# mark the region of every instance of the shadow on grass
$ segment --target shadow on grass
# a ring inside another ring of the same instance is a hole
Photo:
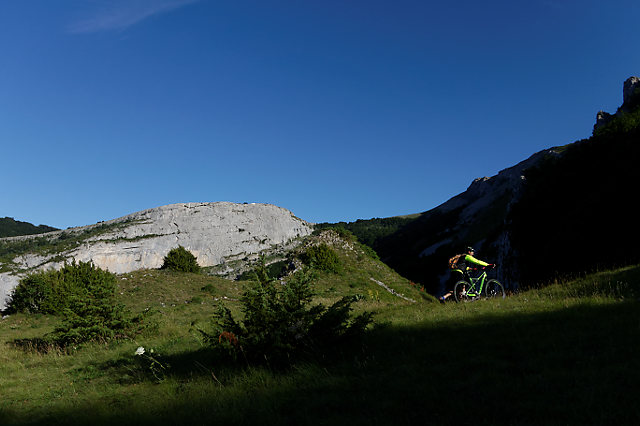
[[[286,372],[274,372],[257,367],[242,371],[226,370],[215,380],[209,376],[214,367],[208,351],[184,354],[165,360],[172,364],[170,378],[157,388],[162,395],[147,399],[122,396],[77,407],[31,413],[30,419],[16,417],[17,413],[0,411],[0,424],[136,424],[224,424],[357,425],[472,424],[476,425],[603,424],[640,424],[640,413],[635,396],[640,394],[640,372],[637,367],[640,344],[640,306],[636,301],[608,305],[582,305],[548,313],[479,315],[463,321],[402,327],[387,326],[373,330],[367,337],[365,347],[322,362],[298,364]],[[106,368],[129,368],[117,363]]]

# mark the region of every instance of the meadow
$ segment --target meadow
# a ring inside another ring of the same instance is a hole
[[[13,340],[39,336],[53,329],[56,318],[44,315],[14,314],[0,320],[0,425],[138,425],[142,424],[319,425],[509,424],[514,425],[562,424],[639,424],[640,373],[635,367],[640,351],[640,310],[639,297],[640,266],[603,272],[510,295],[503,299],[441,305],[415,285],[357,249],[340,250],[342,268],[339,273],[320,272],[314,282],[317,303],[328,303],[345,294],[361,294],[354,311],[374,311],[374,322],[361,341],[297,361],[290,368],[273,368],[260,364],[226,362],[216,357],[199,336],[196,328],[205,328],[220,302],[239,314],[241,293],[248,282],[227,280],[207,275],[154,270],[139,271],[118,276],[118,298],[133,312],[152,310],[159,326],[130,340],[86,344],[66,352],[55,350],[45,353],[14,347]],[[381,281],[413,301],[393,296],[370,279]]]

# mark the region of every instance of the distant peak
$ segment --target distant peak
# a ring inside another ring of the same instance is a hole
[[[597,112],[596,118],[596,122],[594,126],[594,132],[598,129],[608,124],[618,115],[622,112],[628,112],[640,103],[640,77],[632,76],[624,81],[623,86],[623,102],[614,115],[601,110]]]
[[[640,78],[636,77],[637,76],[633,76],[625,80],[623,87],[623,105],[630,104],[638,94],[635,90],[640,89]]]

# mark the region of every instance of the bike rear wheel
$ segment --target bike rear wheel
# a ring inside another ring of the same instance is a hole
[[[505,299],[505,291],[503,285],[495,279],[491,279],[486,283],[485,292],[485,296],[488,298],[500,298]]]
[[[458,281],[454,287],[454,297],[457,302],[468,302],[473,301],[478,299],[478,295],[475,293],[469,292],[469,288],[472,287],[470,283],[466,281]]]

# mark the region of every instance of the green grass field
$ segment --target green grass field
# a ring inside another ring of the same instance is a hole
[[[229,281],[210,276],[149,270],[119,276],[119,297],[134,313],[149,309],[156,311],[159,328],[130,341],[84,345],[70,354],[26,352],[9,344],[15,339],[40,336],[54,327],[55,317],[18,314],[0,320],[0,425],[217,424],[353,425],[478,424],[538,425],[543,424],[640,424],[640,407],[636,404],[640,389],[640,374],[635,367],[640,357],[640,306],[638,298],[640,266],[604,272],[577,280],[516,294],[501,300],[483,300],[471,303],[441,305],[379,262],[367,257],[356,247],[339,250],[343,267],[339,274],[321,273],[315,281],[317,300],[326,304],[345,294],[362,294],[355,309],[376,311],[375,323],[361,344],[339,349],[332,356],[307,359],[282,372],[255,365],[230,365],[216,360],[192,330],[193,321],[204,328],[219,302],[239,312],[239,298],[246,283]],[[406,301],[382,289],[371,277],[416,301]],[[140,345],[159,363],[153,371],[151,358],[134,355]]]

